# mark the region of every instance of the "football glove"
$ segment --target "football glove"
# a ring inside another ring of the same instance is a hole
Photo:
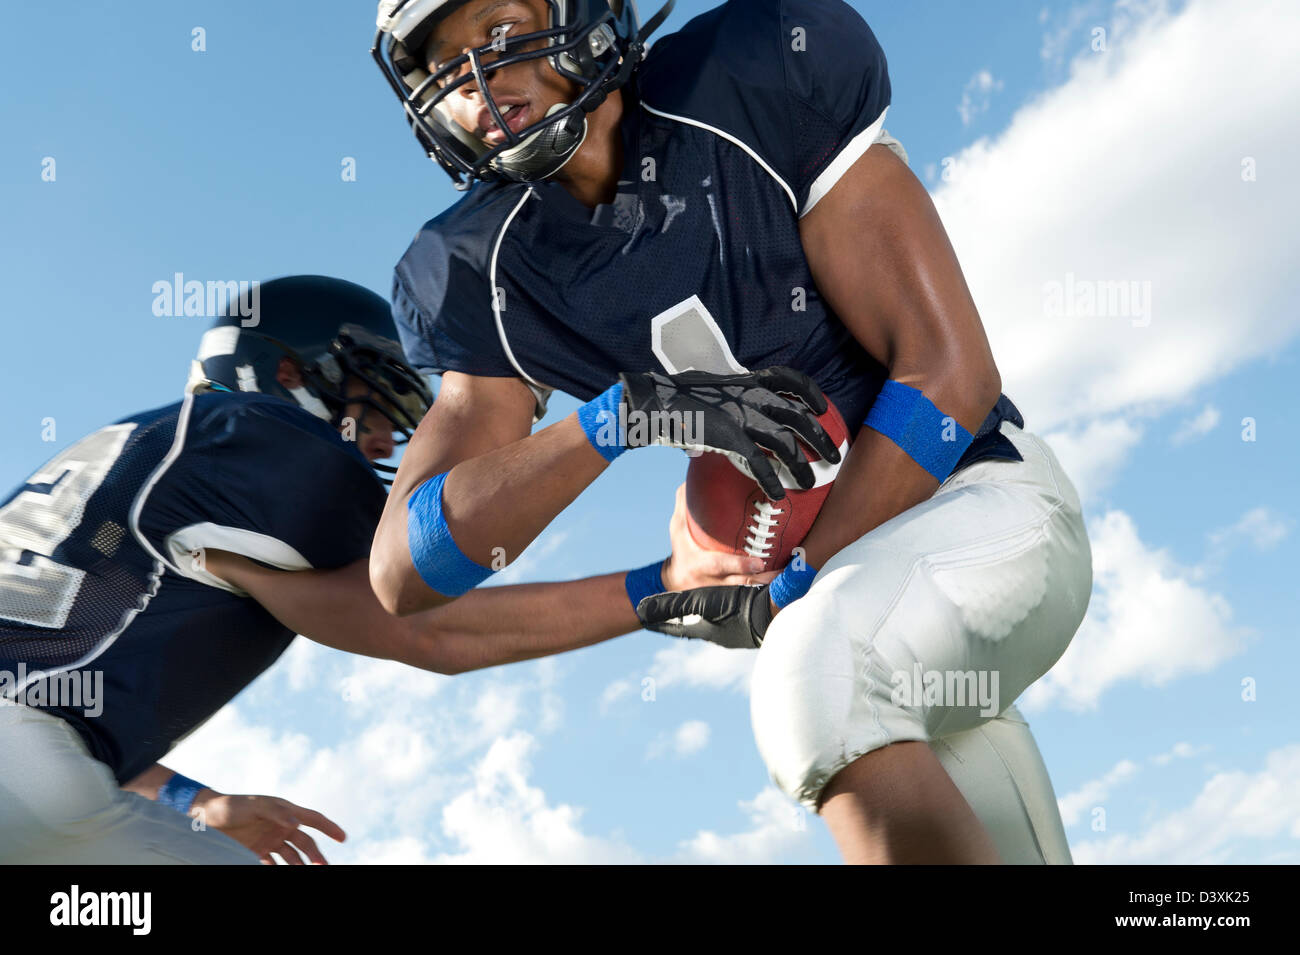
[[[669,592],[642,598],[637,607],[637,615],[646,629],[675,636],[705,640],[731,649],[752,649],[761,646],[772,617],[772,610],[767,586],[740,585],[705,587],[682,592]]]
[[[814,417],[827,411],[827,402],[821,390],[807,375],[782,365],[748,373],[721,375],[693,370],[669,376],[658,372],[621,374],[623,389],[621,416],[627,423],[627,447],[658,445],[725,454],[737,468],[755,480],[770,500],[784,499],[785,490],[770,459],[762,451],[767,449],[788,468],[801,489],[809,489],[816,480],[796,437],[833,464],[840,461],[839,449]]]

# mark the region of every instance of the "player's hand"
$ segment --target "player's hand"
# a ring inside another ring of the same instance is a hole
[[[346,835],[341,828],[322,814],[276,797],[260,795],[227,795],[204,789],[195,799],[189,814],[241,843],[257,855],[264,864],[276,865],[273,853],[290,865],[304,865],[304,855],[310,864],[324,865],[328,864],[315,842],[301,827],[308,826],[321,832],[338,842],[345,841]]]
[[[768,586],[742,586],[707,587],[683,592],[670,592],[643,598],[638,605],[637,614],[646,629],[681,637],[701,639],[732,649],[753,649],[761,645],[773,616],[773,608],[768,595]]]
[[[756,480],[770,500],[784,499],[785,490],[770,459],[762,452],[765,447],[790,470],[800,488],[809,489],[816,479],[796,436],[827,461],[839,463],[839,450],[815,418],[827,411],[827,400],[818,386],[806,375],[788,367],[778,366],[742,374],[720,375],[694,370],[670,376],[658,373],[625,373],[621,375],[628,447],[660,445],[725,454],[739,470]]]
[[[690,534],[687,523],[685,483],[677,488],[675,507],[670,523],[670,538],[672,553],[662,568],[661,575],[665,588],[669,591],[683,591],[709,586],[765,583],[776,577],[776,571],[763,573],[764,561],[760,558],[710,550],[701,547]]]

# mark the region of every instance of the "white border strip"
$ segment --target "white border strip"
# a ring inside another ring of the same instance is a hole
[[[648,111],[656,115],[707,130],[730,142],[739,147],[754,159],[782,188],[786,193],[791,202],[792,207],[797,213],[798,207],[796,198],[792,189],[752,148],[733,136],[717,128],[696,120],[658,110],[650,106],[643,101],[641,105]]]
[[[310,562],[292,546],[276,537],[249,530],[206,522],[200,522],[180,529],[169,534],[164,545],[182,576],[242,596],[248,596],[246,592],[217,577],[202,567],[195,567],[184,559],[196,550],[209,548],[232,552],[286,571],[299,571],[312,569]]]
[[[507,358],[511,364],[525,381],[539,388],[550,391],[545,385],[528,375],[516,359],[510,346],[504,329],[497,291],[497,264],[500,248],[510,224],[523,205],[534,194],[531,184],[524,192],[520,200],[504,221],[498,233],[490,259],[489,271],[491,304],[500,340]]]
[[[880,139],[888,106],[874,123],[857,135],[847,143],[811,185],[806,203],[799,213],[800,218],[806,215],[829,191],[867,149]]]
[[[150,544],[139,528],[139,521],[145,502],[155,486],[183,451],[194,397],[192,393],[186,395],[178,414],[176,429],[172,446],[138,493],[132,507],[130,514],[130,530],[142,547],[159,562],[179,575],[184,576],[178,567],[172,564]]]

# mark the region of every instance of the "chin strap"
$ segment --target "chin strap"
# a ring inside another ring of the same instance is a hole
[[[641,45],[664,21],[671,13],[675,5],[676,0],[667,0],[663,7],[644,24],[637,36],[636,42]]]

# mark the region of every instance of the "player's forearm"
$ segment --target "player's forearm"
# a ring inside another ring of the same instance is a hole
[[[462,555],[482,568],[501,569],[518,557],[542,530],[606,468],[609,463],[594,449],[574,414],[557,424],[505,444],[471,452],[447,468],[445,456],[431,455],[425,461],[404,462],[400,481],[394,485],[372,548],[371,577],[376,593],[389,613],[407,615],[447,604],[455,596],[435,589],[417,569],[410,531],[410,506],[426,483],[445,473],[438,503],[454,544]],[[428,497],[432,488],[422,491]]]
[[[594,448],[580,426],[576,413],[551,426],[500,449],[456,464],[448,473],[442,496],[443,512],[455,542],[466,556],[485,567],[499,569],[515,559],[609,464]]]
[[[336,570],[283,571],[267,568],[232,554],[210,550],[205,554],[209,571],[247,592],[285,626],[317,642],[349,652],[398,661],[440,673],[454,673],[580,648],[639,628],[639,623],[628,599],[622,573],[568,582],[481,588],[436,609],[400,618],[387,614],[370,588],[365,559]]]
[[[440,672],[454,673],[545,656],[587,646],[639,629],[640,624],[627,596],[623,572],[567,582],[479,588],[440,608],[402,619],[411,627],[405,663]]]

